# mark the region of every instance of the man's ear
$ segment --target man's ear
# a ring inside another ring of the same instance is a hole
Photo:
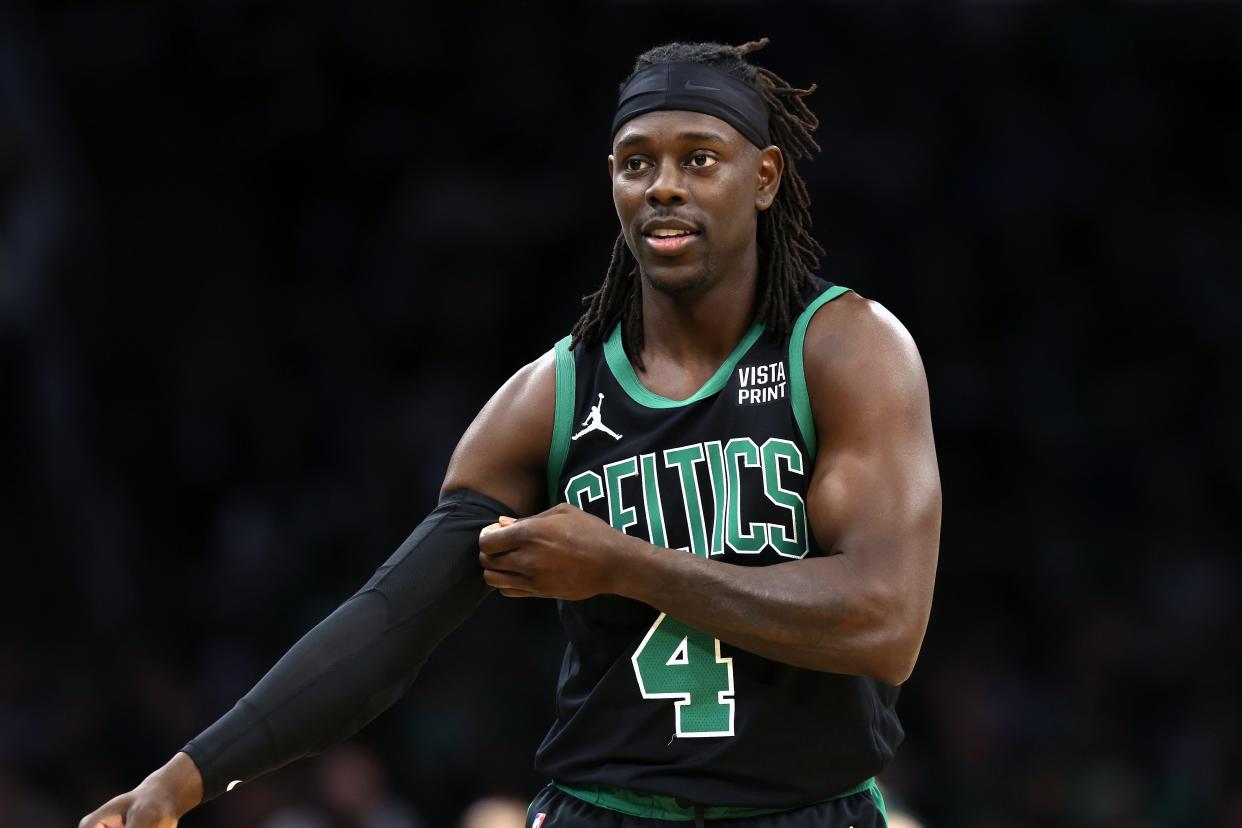
[[[784,167],[784,160],[782,151],[776,145],[771,145],[760,151],[757,168],[756,210],[764,211],[770,208],[779,190]]]
[[[608,162],[608,168],[609,178],[612,178],[614,173],[614,156],[610,153],[607,160]]]

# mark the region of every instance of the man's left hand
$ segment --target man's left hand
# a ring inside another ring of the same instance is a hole
[[[545,597],[569,600],[579,600],[614,591],[614,583],[620,568],[622,545],[628,538],[600,519],[575,507],[562,503],[542,513],[519,520],[502,516],[498,523],[484,528],[480,534],[480,559],[486,583],[508,597]]]

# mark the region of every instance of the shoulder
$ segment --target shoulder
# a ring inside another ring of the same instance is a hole
[[[851,411],[889,403],[926,404],[927,390],[923,364],[913,337],[897,317],[881,304],[851,291],[819,308],[810,319],[803,347],[806,379],[816,423],[821,424],[825,419],[848,415]]]
[[[544,458],[551,440],[556,392],[556,351],[553,347],[515,372],[496,392],[482,410],[471,431],[494,432],[516,452]]]
[[[897,317],[880,303],[849,291],[817,310],[809,321],[804,347],[805,358],[809,362],[822,363],[832,358],[843,359],[863,355],[878,348],[884,356],[917,358],[917,349],[910,333]]]
[[[550,418],[552,411],[552,405],[555,395],[556,371],[556,349],[552,348],[525,365],[512,375],[497,392],[497,398],[530,413],[546,413]]]
[[[536,426],[546,420],[550,434],[556,386],[556,355],[554,347],[523,366],[511,375],[495,392],[479,414],[479,419],[491,424],[503,424],[507,430],[526,423]]]

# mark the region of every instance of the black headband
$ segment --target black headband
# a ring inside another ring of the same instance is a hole
[[[691,62],[668,62],[650,65],[636,72],[621,91],[612,126],[612,135],[628,120],[651,111],[668,110],[694,111],[718,117],[731,125],[761,150],[771,144],[767,109],[758,90],[748,84],[706,64]]]

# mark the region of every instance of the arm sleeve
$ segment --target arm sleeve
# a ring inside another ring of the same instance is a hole
[[[357,593],[301,638],[231,710],[183,747],[203,776],[203,802],[221,795],[235,781],[245,781],[347,738],[388,708],[408,689],[433,649],[474,610],[491,589],[484,582],[478,558],[480,529],[513,510],[486,496],[466,489],[445,494],[435,509]]]

